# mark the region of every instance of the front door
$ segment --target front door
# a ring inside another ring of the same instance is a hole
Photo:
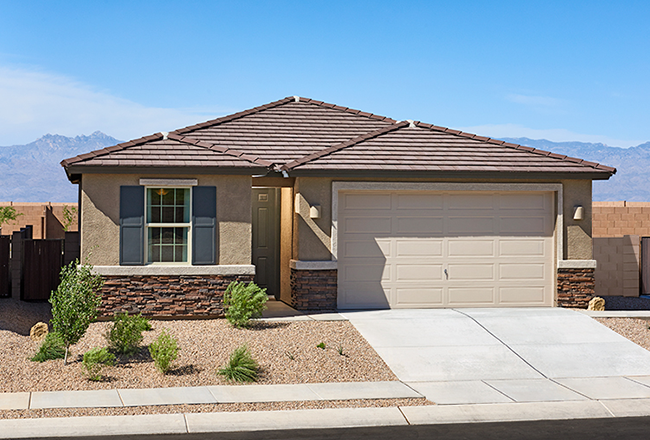
[[[279,215],[280,211],[279,206],[280,201],[278,188],[253,188],[252,203],[252,251],[253,263],[256,267],[255,283],[261,287],[267,289],[267,294],[279,297],[279,236],[280,228]]]

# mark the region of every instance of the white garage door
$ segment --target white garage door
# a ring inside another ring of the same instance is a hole
[[[551,306],[553,297],[553,239],[554,219],[553,196],[552,192],[502,192],[346,191],[339,192],[338,234],[338,308],[383,308]]]

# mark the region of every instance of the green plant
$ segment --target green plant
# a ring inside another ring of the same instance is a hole
[[[290,360],[295,360],[295,356],[292,352],[288,351],[285,352],[285,353]]]
[[[103,376],[102,371],[105,365],[115,365],[115,356],[105,348],[99,348],[97,347],[90,350],[84,354],[82,364],[86,375],[90,380],[97,381],[101,380]]]
[[[246,345],[244,344],[234,350],[229,359],[228,363],[222,368],[218,370],[218,374],[222,375],[227,379],[231,381],[242,382],[255,382],[258,378],[258,371],[259,365],[253,358]]]
[[[79,261],[75,260],[61,269],[59,286],[53,291],[49,301],[52,305],[52,316],[51,323],[54,331],[60,334],[65,346],[64,366],[66,364],[70,345],[76,344],[84,335],[90,324],[97,316],[97,309],[101,303],[101,296],[99,292],[103,284],[102,276],[92,273],[92,268],[90,264],[79,265]]]
[[[78,212],[77,208],[73,206],[69,207],[66,205],[64,205],[63,210],[64,223],[63,224],[63,229],[65,232],[69,231],[71,225],[73,224],[77,217],[77,212]]]
[[[41,345],[38,352],[31,358],[32,361],[37,362],[43,362],[49,360],[60,359],[65,357],[65,345],[59,333],[55,332],[49,332],[46,336]]]
[[[126,313],[119,313],[114,315],[113,319],[113,323],[105,335],[107,341],[111,350],[123,354],[132,354],[136,352],[140,343],[143,339],[142,332],[146,330],[150,330],[151,326],[148,319],[139,315],[129,315]]]
[[[164,374],[171,368],[171,364],[177,357],[179,351],[177,340],[164,329],[162,332],[154,342],[150,344],[149,351],[153,359],[157,369]]]
[[[0,207],[0,228],[4,223],[8,223],[10,221],[14,221],[18,218],[16,217],[23,215],[22,213],[18,213],[13,207],[9,206],[5,207]]]
[[[251,281],[248,285],[242,282],[232,282],[228,287],[224,294],[223,301],[225,308],[225,315],[228,321],[235,327],[247,327],[250,323],[250,319],[262,316],[262,311],[266,308],[265,304],[268,298],[266,293],[266,289],[262,289]]]
[[[342,345],[339,345],[337,350],[339,354],[339,355],[344,356],[344,350]]]
[[[326,347],[325,343],[323,342],[322,342],[318,344],[317,343],[316,347],[324,350]]]

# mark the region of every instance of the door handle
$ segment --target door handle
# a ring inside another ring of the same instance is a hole
[[[444,269],[445,278],[448,279],[448,273],[447,269]]]

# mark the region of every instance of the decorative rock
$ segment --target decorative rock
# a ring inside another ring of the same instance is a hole
[[[45,338],[45,337],[48,333],[48,325],[43,322],[39,322],[33,326],[30,331],[30,337],[32,340],[37,342]]]
[[[604,311],[605,309],[605,301],[603,298],[599,297],[593,297],[589,302],[588,306],[588,310],[597,311]]]

